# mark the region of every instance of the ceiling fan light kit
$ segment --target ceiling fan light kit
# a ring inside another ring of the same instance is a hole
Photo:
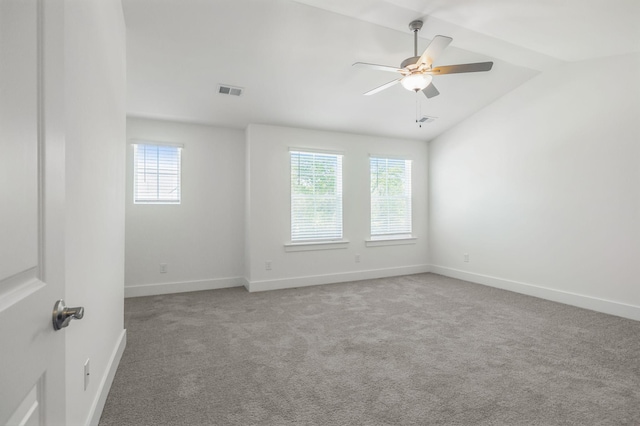
[[[427,74],[410,74],[401,79],[401,83],[403,87],[409,90],[416,92],[420,91],[426,88],[430,84],[432,80],[432,76]]]
[[[452,38],[440,35],[436,35],[420,57],[417,53],[417,34],[424,24],[422,20],[414,20],[409,25],[409,29],[414,33],[414,56],[406,59],[402,62],[399,68],[390,66],[357,62],[352,65],[383,71],[399,73],[401,77],[369,91],[364,95],[372,95],[379,92],[400,82],[403,87],[414,92],[422,91],[427,98],[431,98],[440,94],[432,82],[432,75],[439,75],[488,71],[493,67],[493,62],[489,62],[443,66],[434,68],[433,63],[446,47],[452,42]]]

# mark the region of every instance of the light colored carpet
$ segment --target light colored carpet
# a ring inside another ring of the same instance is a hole
[[[432,274],[423,274],[391,278],[251,294],[240,288],[125,299],[126,347],[99,425],[467,425],[640,425],[640,323]]]

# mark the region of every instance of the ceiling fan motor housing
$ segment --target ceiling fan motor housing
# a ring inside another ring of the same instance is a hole
[[[416,56],[405,59],[402,63],[401,62],[400,68],[406,68],[410,65],[415,65],[420,58],[420,56]]]

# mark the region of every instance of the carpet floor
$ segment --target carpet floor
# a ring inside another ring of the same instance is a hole
[[[249,294],[240,288],[125,299],[126,347],[100,421],[100,426],[157,425],[640,425],[640,322],[607,315],[433,274],[407,276]]]

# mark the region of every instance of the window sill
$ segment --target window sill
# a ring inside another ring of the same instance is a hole
[[[284,244],[285,252],[314,251],[321,250],[346,249],[349,243],[349,240],[341,240],[339,241],[328,241],[306,242],[295,242]]]
[[[365,240],[366,247],[392,246],[397,245],[403,245],[416,244],[417,238],[415,237],[401,237],[399,238],[389,238],[373,239]]]
[[[134,205],[179,205],[182,203],[179,201],[134,201]]]

